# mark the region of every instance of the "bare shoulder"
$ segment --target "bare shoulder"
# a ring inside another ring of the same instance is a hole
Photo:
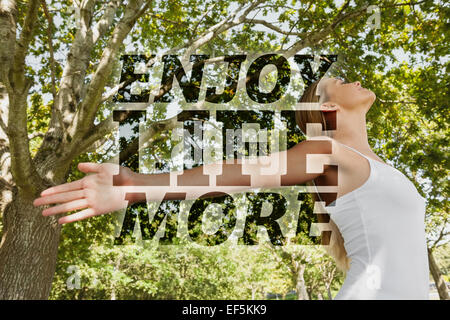
[[[293,166],[297,166],[303,170],[307,174],[324,174],[324,165],[331,165],[338,164],[339,158],[338,154],[339,144],[332,138],[325,136],[318,136],[316,137],[310,138],[295,145],[288,150],[287,151],[287,155],[288,167],[291,162]]]
[[[351,168],[352,164],[352,157],[349,157],[349,154],[346,149],[341,144],[331,137],[327,136],[315,136],[308,139],[300,143],[292,148],[299,148],[298,152],[304,155],[306,154],[308,159],[309,156],[312,162],[320,163],[324,164],[337,165],[342,169],[347,169]]]
[[[309,139],[306,141],[319,141],[326,142],[330,145],[332,149],[331,153],[328,157],[331,163],[340,165],[341,169],[347,169],[351,171],[357,167],[364,165],[366,162],[366,160],[350,149],[345,147],[340,143],[334,139],[330,137],[326,136],[317,136]]]

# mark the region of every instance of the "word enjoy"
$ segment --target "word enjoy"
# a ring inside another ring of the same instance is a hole
[[[286,91],[291,79],[291,66],[288,60],[282,54],[265,54],[252,61],[246,72],[245,85],[247,93],[252,101],[263,104],[272,103],[280,99]],[[182,91],[186,103],[198,103],[205,66],[209,59],[208,55],[190,55],[191,71],[189,79],[187,73],[177,55],[163,55],[162,59],[163,67],[159,91],[154,97],[153,103],[170,103],[175,99],[172,91],[174,79],[176,79]],[[149,76],[148,69],[154,65],[156,55],[147,56],[139,53],[139,55],[124,55],[120,58],[123,62],[120,80],[121,86],[114,98],[114,102],[123,103],[148,103],[150,99],[150,89],[145,89],[136,95],[131,92],[132,84],[136,82],[149,83]],[[244,55],[228,55],[223,57],[223,62],[227,64],[225,85],[221,93],[217,93],[218,87],[206,87],[205,101],[213,103],[228,103],[236,96],[241,66],[248,56]],[[294,55],[292,60],[296,63],[305,85],[309,85],[313,82],[322,78],[333,63],[337,61],[337,55],[323,55],[319,56],[307,55]],[[270,65],[276,66],[277,78],[276,83],[270,92],[264,92],[260,87],[261,70]],[[146,66],[138,70],[138,65]]]

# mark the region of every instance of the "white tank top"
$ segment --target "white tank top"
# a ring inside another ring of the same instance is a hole
[[[349,146],[343,145],[369,160],[370,174],[366,182],[358,188],[336,199],[336,201],[325,207],[331,218],[337,225],[344,239],[344,245],[351,263],[342,286],[334,300],[346,299],[429,299],[429,271],[425,227],[425,199],[420,195],[412,182],[398,170],[388,165],[372,159]]]

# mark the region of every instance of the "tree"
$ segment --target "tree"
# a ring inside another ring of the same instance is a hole
[[[367,84],[373,86],[385,101],[389,100],[385,93],[386,85],[379,85],[377,72],[386,68],[386,60],[394,49],[402,46],[411,52],[430,55],[427,36],[433,37],[431,42],[445,44],[447,34],[441,35],[446,18],[432,19],[432,14],[444,15],[448,7],[437,1],[395,2],[382,0],[379,5],[383,14],[383,25],[392,26],[381,28],[382,40],[373,32],[362,36],[358,34],[366,25],[368,4],[363,1],[345,1],[339,8],[331,1],[301,3],[294,9],[289,1],[205,1],[200,4],[191,0],[175,0],[158,2],[138,0],[101,2],[92,0],[75,1],[27,1],[1,0],[0,5],[0,146],[1,171],[0,184],[2,219],[2,240],[0,246],[0,299],[45,299],[49,295],[55,270],[61,230],[55,217],[42,217],[40,208],[33,207],[32,202],[46,187],[65,182],[74,172],[74,164],[111,138],[114,127],[111,110],[113,106],[111,99],[123,85],[113,76],[118,68],[120,55],[125,52],[124,41],[130,41],[138,50],[182,53],[186,57],[199,50],[222,52],[234,49],[241,51],[279,51],[289,56],[305,49],[341,52],[351,66],[347,71],[358,70]],[[419,48],[390,36],[395,32],[404,32],[410,26],[418,38]],[[173,128],[175,122],[170,119],[157,123],[147,138],[151,139],[166,130]],[[438,188],[432,192],[436,212],[442,212],[444,192]],[[446,110],[427,106],[423,111],[432,119]],[[265,16],[275,13],[280,24],[254,17],[259,14]],[[384,125],[377,124],[384,115],[374,114],[374,132],[379,132]],[[439,140],[434,139],[428,146],[434,152],[446,136]],[[439,154],[429,159],[429,169],[442,160]],[[399,162],[407,168],[416,168],[400,157]],[[364,50],[378,52],[378,55],[364,55]],[[435,52],[435,67],[440,52]],[[417,166],[420,160],[415,158],[412,163]],[[440,121],[441,128],[446,128],[445,122]],[[424,93],[421,99],[426,99],[429,93]],[[437,29],[430,28],[431,20]],[[431,69],[428,74],[435,75]]]

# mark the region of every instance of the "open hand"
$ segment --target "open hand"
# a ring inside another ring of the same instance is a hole
[[[126,190],[125,186],[132,185],[132,178],[134,173],[128,168],[109,163],[97,164],[99,163],[78,163],[78,169],[85,173],[93,173],[76,181],[55,186],[47,189],[42,192],[40,197],[34,200],[33,204],[37,206],[53,204],[59,204],[59,205],[44,209],[41,214],[48,216],[83,209],[83,210],[61,218],[57,222],[61,224],[82,220],[91,217],[115,211],[127,207],[128,202],[125,198]],[[113,186],[113,175],[120,175],[116,178],[120,186]]]

